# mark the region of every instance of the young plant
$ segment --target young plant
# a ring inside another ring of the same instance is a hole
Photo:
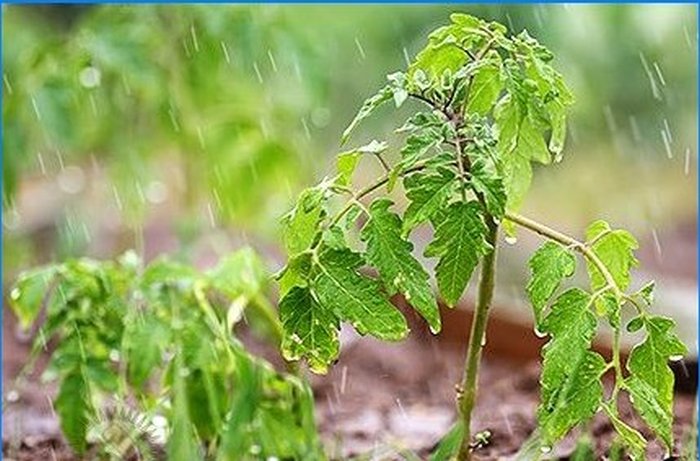
[[[449,25],[436,29],[406,71],[388,75],[388,83],[365,102],[341,138],[346,143],[357,124],[390,101],[398,108],[413,99],[423,104],[396,132],[407,134],[398,159],[390,163],[388,143],[376,142],[338,154],[336,175],[302,192],[294,209],[284,219],[284,240],[289,259],[279,278],[281,293],[280,313],[284,331],[281,350],[288,360],[305,359],[312,371],[322,373],[338,358],[340,322],[348,322],[360,333],[395,342],[408,335],[407,321],[389,300],[399,292],[427,322],[433,334],[440,331],[441,319],[427,269],[414,257],[410,234],[419,224],[430,223],[435,233],[423,255],[437,259],[435,275],[440,296],[449,307],[457,304],[478,264],[480,277],[463,378],[456,395],[460,421],[449,439],[459,460],[470,460],[471,418],[477,392],[478,369],[493,292],[499,228],[512,236],[518,226],[534,232],[548,240],[530,259],[532,277],[526,289],[533,307],[536,331],[550,338],[542,353],[541,402],[537,414],[544,452],[576,426],[601,412],[606,413],[632,459],[643,459],[647,440],[619,417],[617,403],[623,392],[629,395],[637,412],[669,450],[672,444],[673,375],[666,362],[685,354],[685,348],[673,331],[674,320],[650,313],[654,282],[630,291],[631,271],[638,264],[633,254],[638,245],[633,235],[599,220],[590,225],[582,242],[516,213],[531,183],[533,162],[544,164],[561,161],[565,138],[567,109],[575,101],[561,74],[552,67],[553,54],[525,32],[510,37],[503,25],[462,14],[453,14]],[[636,315],[625,328],[631,332],[645,330],[645,339],[633,349],[625,365],[620,360],[621,311],[629,306]],[[352,187],[352,178],[357,164],[367,156],[379,161],[386,174],[362,189]],[[607,322],[614,332],[612,357],[605,358],[590,348],[600,322]],[[575,273],[578,253],[584,259],[590,282],[590,289],[570,288],[559,294],[561,283]],[[401,183],[408,208],[401,216],[389,194]],[[366,219],[359,234],[361,244],[350,245],[351,235],[362,215]],[[612,392],[606,395],[601,380],[608,372],[615,378]],[[362,270],[368,266],[376,270],[376,278]],[[361,200],[373,194],[375,198],[366,206]]]
[[[52,357],[44,376],[58,380],[59,388],[54,404],[65,437],[79,455],[94,448],[110,459],[148,459],[150,449],[159,449],[153,435],[158,432],[157,419],[167,420],[164,435],[167,459],[187,461],[202,459],[222,461],[276,457],[291,459],[324,459],[315,430],[312,395],[307,384],[293,375],[279,373],[265,361],[250,354],[232,334],[233,326],[245,315],[278,341],[281,330],[274,311],[264,296],[268,277],[256,254],[247,248],[231,255],[207,273],[162,258],[144,268],[134,253],[128,253],[116,262],[81,259],[40,268],[23,274],[10,293],[11,305],[23,327],[31,326],[38,332],[33,351],[34,358],[47,349]],[[34,360],[30,360],[26,370],[34,369]]]

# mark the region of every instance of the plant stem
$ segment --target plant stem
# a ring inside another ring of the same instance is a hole
[[[485,345],[485,333],[488,315],[492,303],[495,281],[496,243],[498,231],[498,227],[489,216],[486,221],[489,228],[488,242],[493,246],[493,250],[482,259],[477,301],[473,316],[462,384],[458,391],[457,404],[464,428],[463,436],[458,455],[458,460],[466,461],[471,459],[470,445],[471,441],[471,417],[476,399],[478,372],[482,349]]]

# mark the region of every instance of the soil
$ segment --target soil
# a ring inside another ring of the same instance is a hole
[[[328,452],[337,460],[362,455],[374,460],[406,460],[404,453],[408,450],[423,460],[455,421],[454,388],[459,381],[464,351],[449,341],[442,341],[415,327],[412,338],[402,343],[388,344],[356,336],[353,332],[344,330],[342,336],[344,347],[339,361],[327,376],[312,376],[312,382],[317,400],[317,421]],[[474,451],[476,461],[512,459],[534,430],[538,393],[538,362],[503,359],[501,354],[486,354],[481,371],[479,398],[473,421],[474,432],[488,430],[492,434],[487,445]],[[53,390],[36,382],[28,382],[19,392],[17,401],[6,403],[3,415],[3,453],[6,460],[75,460],[61,436],[48,399]],[[674,433],[677,443],[673,455],[682,455],[687,438],[693,426],[695,395],[679,392],[676,397]],[[612,437],[612,428],[604,417],[592,422],[591,429],[596,447],[597,459],[603,459]],[[577,434],[572,434],[547,455],[553,459],[568,459],[574,449]],[[623,401],[621,408],[626,420],[650,436],[637,417],[631,414],[629,404]],[[663,448],[652,442],[647,454],[647,460],[664,460]],[[247,341],[256,352],[273,358],[275,352],[248,337]],[[20,362],[5,355],[5,370],[16,372],[15,364]],[[21,354],[25,348],[21,346],[7,349],[5,353]],[[6,316],[5,333],[10,322]],[[6,381],[5,393],[11,389]]]

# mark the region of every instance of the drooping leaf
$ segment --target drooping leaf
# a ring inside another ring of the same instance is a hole
[[[360,122],[367,118],[380,106],[394,98],[394,91],[392,85],[387,85],[379,90],[376,94],[364,101],[360,109],[350,124],[343,133],[341,139],[341,145],[346,143],[349,137]]]
[[[316,265],[318,274],[313,283],[313,291],[320,304],[325,308],[330,310],[340,319],[348,322],[361,334],[370,334],[380,339],[387,340],[398,340],[404,338],[409,331],[404,317],[386,298],[382,292],[380,283],[357,272],[358,268],[363,265],[363,260],[360,255],[349,250],[324,249],[319,255]]]
[[[457,185],[455,174],[450,170],[446,168],[440,168],[433,174],[417,174],[409,176],[404,179],[404,184],[407,196],[411,202],[408,207],[404,215],[403,228],[403,233],[407,234],[418,225],[432,218],[447,202],[451,195],[455,192]]]
[[[77,365],[63,378],[56,398],[54,404],[55,409],[60,418],[61,429],[63,433],[73,449],[79,454],[83,454],[87,446],[86,438],[90,416],[91,406],[89,385],[86,379],[82,365]]]
[[[602,397],[602,386],[600,376],[605,368],[605,361],[598,354],[588,350],[597,327],[597,320],[590,308],[591,296],[578,288],[568,290],[558,297],[554,303],[550,313],[540,322],[540,330],[551,337],[543,350],[543,367],[541,377],[541,403],[537,413],[545,442],[550,444],[561,438],[573,427],[593,415],[600,404]]]
[[[621,441],[625,448],[629,457],[633,461],[643,460],[647,443],[643,436],[635,429],[631,427],[619,418],[609,405],[603,404],[602,406],[604,409]]]
[[[295,287],[284,296],[280,303],[280,318],[284,332],[281,346],[282,352],[286,360],[295,361],[305,357],[309,365],[310,369],[316,373],[326,373],[328,366],[337,358],[339,351],[339,344],[338,333],[340,326],[337,318],[332,311],[323,307],[316,301],[309,288]]]
[[[686,348],[674,332],[675,322],[670,318],[659,316],[642,317],[642,322],[646,331],[646,337],[644,341],[633,348],[627,363],[627,368],[631,374],[631,378],[628,382],[631,395],[643,395],[647,402],[641,402],[639,397],[634,399],[634,405],[640,412],[647,423],[670,448],[672,441],[671,425],[673,418],[673,397],[674,375],[668,364],[668,360],[680,358],[687,352]]]
[[[47,295],[50,288],[50,283],[57,271],[57,266],[48,266],[22,273],[13,287],[10,292],[10,305],[18,319],[22,328],[28,328],[35,320],[41,309],[43,301]]]
[[[493,51],[483,60],[488,62],[488,65],[481,66],[476,72],[471,82],[466,109],[467,114],[475,113],[481,115],[486,115],[492,108],[503,87],[503,80],[500,67],[500,58],[497,52]]]
[[[388,209],[393,203],[388,199],[376,199],[370,207],[370,219],[365,226],[362,232],[362,238],[367,244],[367,260],[378,269],[381,277],[391,294],[397,291],[403,294],[406,299],[423,317],[430,325],[431,331],[438,333],[441,327],[440,318],[437,304],[429,283],[429,276],[412,254],[413,244],[403,238],[401,234],[402,226],[400,218]]]
[[[452,203],[440,216],[440,222],[434,223],[436,228],[434,238],[425,251],[426,257],[436,257],[440,258],[435,270],[439,289],[444,300],[448,306],[454,306],[461,296],[480,258],[492,251],[492,246],[487,242],[486,237],[488,230],[483,220],[479,204],[475,200],[467,203],[461,202]]]
[[[575,255],[562,246],[553,242],[547,242],[534,253],[529,262],[532,277],[526,288],[527,293],[534,310],[535,323],[539,326],[544,308],[564,279],[573,275],[576,263]]]
[[[284,230],[284,239],[285,247],[289,255],[293,256],[307,249],[311,246],[318,231],[319,224],[323,216],[323,201],[325,192],[323,188],[319,187],[316,187],[307,189],[301,193],[295,207],[283,220]]]
[[[493,168],[489,168],[486,162],[482,159],[478,159],[472,163],[470,172],[471,176],[470,182],[474,190],[483,195],[486,205],[487,211],[493,216],[499,219],[504,215],[507,199],[505,187],[502,179]]]

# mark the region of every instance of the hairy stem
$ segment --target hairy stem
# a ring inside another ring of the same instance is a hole
[[[488,219],[489,233],[487,240],[493,246],[493,250],[483,258],[481,268],[476,306],[474,311],[462,383],[458,391],[457,404],[464,428],[463,436],[458,453],[458,460],[463,461],[471,459],[471,417],[476,399],[477,389],[478,371],[482,350],[485,345],[485,334],[489,311],[492,303],[495,281],[496,243],[498,228],[491,219]]]

